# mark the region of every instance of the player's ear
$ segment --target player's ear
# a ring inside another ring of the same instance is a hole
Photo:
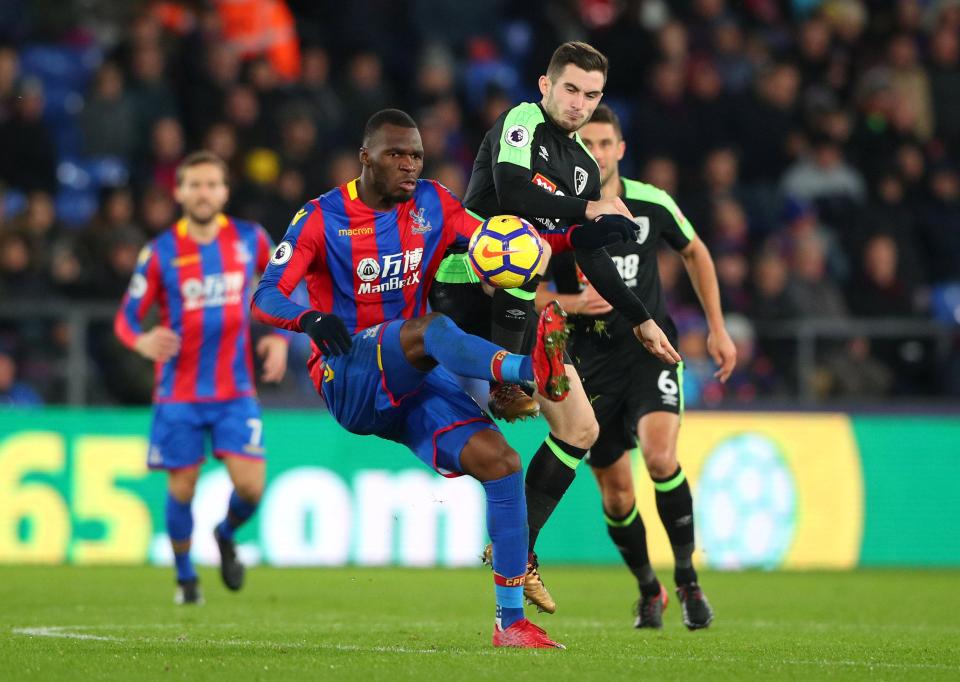
[[[625,141],[621,140],[618,142],[617,155],[617,160],[619,161],[623,159],[625,152],[626,146]]]
[[[360,148],[359,155],[359,161],[362,166],[370,166],[370,157],[368,148],[364,146]]]
[[[545,97],[547,96],[550,90],[551,81],[547,75],[541,75],[538,81],[538,85],[542,96]]]

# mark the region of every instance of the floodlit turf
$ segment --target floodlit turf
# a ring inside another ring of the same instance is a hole
[[[227,593],[212,570],[201,571],[207,604],[200,607],[175,607],[172,603],[172,576],[168,570],[153,568],[0,568],[0,680],[237,680],[278,679],[553,680],[884,679],[960,679],[959,571],[862,571],[854,573],[729,573],[704,575],[702,581],[718,615],[709,631],[686,632],[672,593],[663,632],[633,631],[630,609],[635,594],[625,570],[544,567],[543,577],[560,605],[556,615],[535,617],[568,651],[495,650],[490,646],[493,583],[486,570],[317,569],[305,570],[252,569],[243,593]]]

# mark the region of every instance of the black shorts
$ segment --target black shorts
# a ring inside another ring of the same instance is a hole
[[[683,410],[682,364],[670,365],[660,361],[650,354],[631,336],[614,344],[596,344],[579,337],[574,339],[572,355],[600,428],[600,434],[590,453],[588,461],[591,466],[602,468],[612,465],[626,451],[637,446],[637,422],[643,415],[658,411],[681,415]]]

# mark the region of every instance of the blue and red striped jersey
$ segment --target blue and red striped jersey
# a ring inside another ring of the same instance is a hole
[[[210,244],[200,244],[188,235],[186,221],[182,220],[144,247],[139,257],[137,267],[115,318],[115,333],[131,349],[142,330],[142,323],[153,303],[158,305],[160,322],[181,336],[181,351],[167,362],[156,364],[155,402],[190,402],[233,399],[255,394],[249,311],[250,287],[255,275],[265,269],[274,248],[270,238],[261,225],[221,215],[218,219],[221,229]]]
[[[448,246],[458,241],[466,242],[481,222],[466,211],[458,199],[442,185],[432,180],[419,180],[412,198],[388,211],[375,211],[360,201],[355,179],[307,203],[294,217],[283,240],[276,250],[254,296],[254,316],[259,320],[284,329],[300,331],[299,318],[310,309],[338,315],[353,333],[385,321],[412,318],[426,313],[429,287]],[[311,308],[300,306],[289,299],[290,293],[305,277]]]

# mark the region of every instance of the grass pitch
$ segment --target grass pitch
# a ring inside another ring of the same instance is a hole
[[[543,576],[560,606],[557,615],[531,616],[569,649],[565,651],[495,650],[490,646],[493,584],[488,570],[316,569],[251,569],[243,593],[227,593],[213,570],[200,572],[207,604],[200,607],[174,607],[171,570],[155,568],[0,567],[0,680],[273,680],[277,679],[436,680],[662,680],[787,679],[960,680],[960,571],[861,571],[850,573],[706,573],[701,580],[718,616],[709,631],[689,632],[682,627],[676,601],[671,595],[663,632],[633,631],[630,610],[636,591],[628,574],[622,568],[568,568],[545,566]]]

